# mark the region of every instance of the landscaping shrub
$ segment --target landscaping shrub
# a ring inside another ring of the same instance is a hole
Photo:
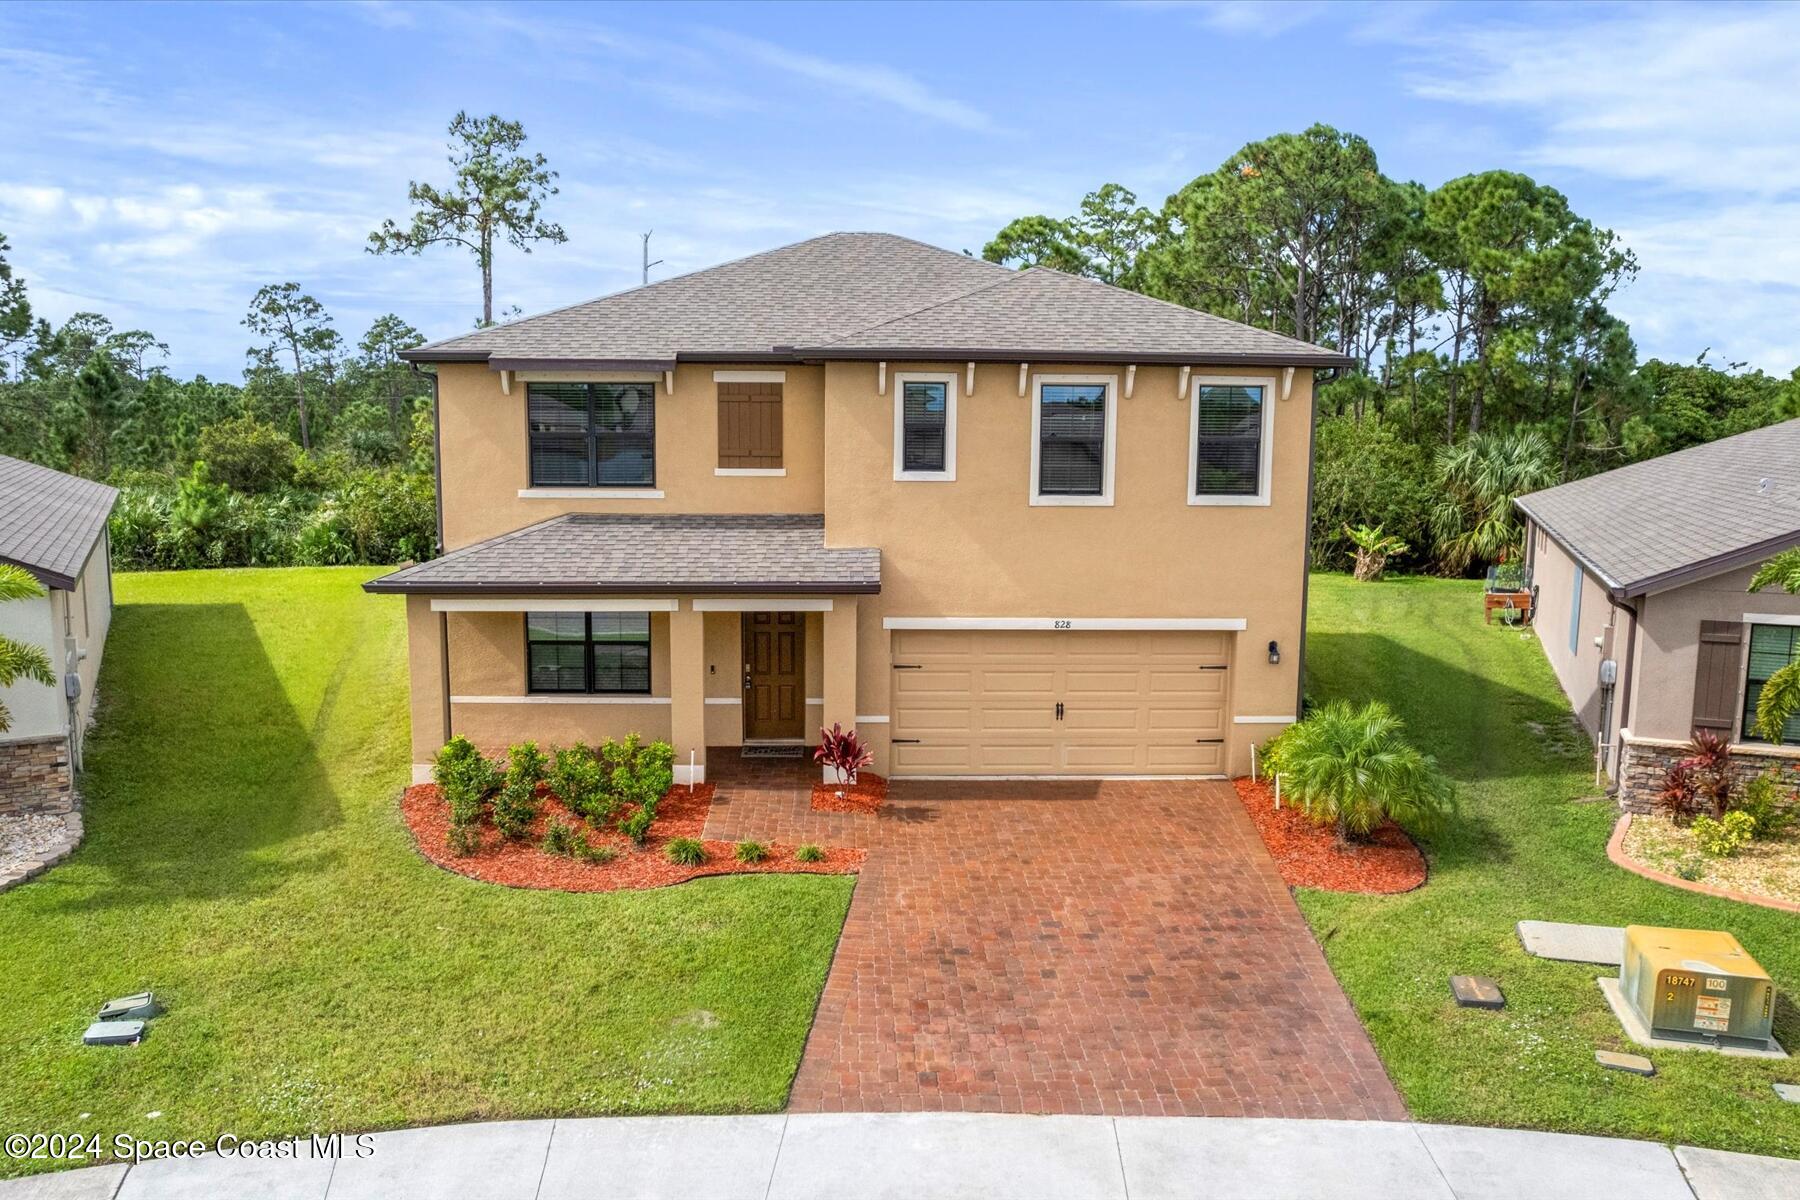
[[[822,848],[815,844],[802,844],[794,852],[794,857],[797,861],[806,862],[819,862],[825,860],[825,854]]]
[[[535,741],[528,740],[514,745],[509,749],[507,778],[509,783],[520,781],[527,783],[534,787],[545,778],[548,762],[547,758],[539,749]]]
[[[1318,824],[1335,824],[1340,840],[1363,838],[1389,818],[1426,833],[1437,827],[1455,811],[1454,790],[1433,759],[1404,742],[1401,718],[1377,700],[1358,708],[1346,701],[1332,701],[1273,740],[1263,751],[1268,772],[1281,774],[1284,796]]]
[[[611,815],[600,813],[602,794],[602,771],[592,752],[585,744],[579,742],[555,750],[547,775],[549,787],[566,807],[594,823]]]
[[[467,738],[456,736],[441,748],[434,762],[434,777],[449,808],[451,825],[446,841],[458,855],[472,854],[477,844],[477,827],[489,797],[502,783],[502,774],[497,766],[485,758]]]
[[[618,851],[610,845],[597,845],[591,844],[582,839],[578,845],[576,853],[585,862],[596,865],[600,865],[610,862],[617,857]]]
[[[559,820],[550,820],[538,847],[546,853],[564,857],[577,857],[586,846],[586,840],[575,826]]]
[[[854,729],[845,731],[836,723],[829,729],[820,728],[821,743],[815,752],[815,761],[836,770],[840,779],[851,786],[856,783],[860,770],[873,762],[873,756]]]
[[[685,866],[696,866],[705,862],[707,857],[704,846],[700,841],[690,838],[675,838],[670,841],[665,848],[666,857],[672,862]]]
[[[1686,824],[1702,812],[1718,820],[1732,805],[1736,783],[1731,764],[1728,742],[1707,730],[1696,730],[1687,748],[1688,754],[1669,768],[1665,775],[1664,787],[1655,800],[1656,807],[1677,824]]]
[[[620,741],[607,740],[601,745],[600,758],[607,788],[614,811],[629,806],[647,807],[653,811],[673,784],[673,747],[667,742],[641,743],[638,735],[633,734]]]
[[[655,816],[655,806],[640,806],[618,821],[618,830],[639,846],[644,844]]]
[[[461,734],[451,738],[438,752],[434,761],[434,780],[440,788],[448,787],[451,776],[471,759],[480,757],[479,751],[471,741]]]
[[[1733,810],[1718,819],[1702,814],[1693,819],[1691,829],[1697,845],[1704,854],[1714,857],[1729,857],[1734,855],[1755,836],[1756,820],[1749,814],[1740,810]]]
[[[537,818],[540,807],[535,784],[522,778],[509,778],[491,805],[494,825],[507,840],[516,841],[529,837],[531,826]]]
[[[1795,818],[1793,803],[1784,797],[1780,779],[1781,768],[1773,767],[1747,782],[1733,807],[1749,815],[1755,824],[1754,836],[1761,838],[1779,837],[1790,827]]]
[[[747,840],[738,842],[735,847],[734,856],[736,861],[742,863],[758,863],[767,859],[770,853],[769,848],[766,844],[755,841]]]

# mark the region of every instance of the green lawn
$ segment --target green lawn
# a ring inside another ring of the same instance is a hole
[[[502,889],[440,871],[415,854],[396,808],[409,763],[402,606],[360,592],[369,569],[287,569],[123,575],[101,682],[102,709],[85,776],[88,840],[68,863],[1,897],[0,1129],[201,1138],[574,1113],[770,1111],[783,1106],[851,894],[849,878],[776,875],[704,881],[652,892],[578,896]],[[170,1009],[137,1048],[83,1048],[78,1037],[103,998],[151,987]],[[32,1169],[0,1158],[0,1176]]]
[[[1415,1117],[1424,1120],[1515,1126],[1648,1138],[1800,1157],[1800,1108],[1779,1101],[1769,1084],[1800,1081],[1800,1066],[1686,1051],[1654,1051],[1658,1075],[1650,1080],[1601,1070],[1592,1060],[1595,1048],[1629,1049],[1594,983],[1601,968],[1536,960],[1521,951],[1512,928],[1518,919],[1717,928],[1735,933],[1786,993],[1777,1012],[1776,1036],[1800,1051],[1800,917],[1685,893],[1614,868],[1603,851],[1618,812],[1592,785],[1592,757],[1534,637],[1498,625],[1483,627],[1478,584],[1418,578],[1360,586],[1341,576],[1314,576],[1308,642],[1309,691],[1314,699],[1381,697],[1403,714],[1416,741],[1435,755],[1457,782],[1465,813],[1460,827],[1427,845],[1432,875],[1426,887],[1404,897],[1380,898],[1301,892],[1301,904]],[[1454,972],[1494,975],[1508,996],[1505,1011],[1458,1010],[1449,999],[1447,977]]]

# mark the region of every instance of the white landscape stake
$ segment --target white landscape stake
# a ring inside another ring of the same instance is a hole
[[[694,790],[696,775],[696,751],[690,748],[690,768],[689,777],[687,783],[690,791]]]
[[[1259,780],[1257,747],[1255,743],[1250,743],[1250,749],[1252,764],[1252,777],[1253,781]]]
[[[1278,811],[1281,807],[1281,777],[1278,772],[1274,777],[1274,808]]]

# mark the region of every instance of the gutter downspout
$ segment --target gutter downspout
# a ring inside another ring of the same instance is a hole
[[[1304,704],[1306,676],[1306,647],[1311,564],[1311,532],[1314,513],[1314,496],[1316,461],[1317,417],[1317,372],[1309,382],[1309,440],[1305,522],[1303,532],[1302,604],[1299,640],[1296,698],[1294,712],[1296,719],[1305,719]]]
[[[422,371],[418,363],[411,363],[413,373],[427,377],[430,382],[433,434],[433,467],[436,525],[435,547],[436,555],[441,557],[445,550],[444,531],[444,504],[442,480],[441,425],[439,398],[439,382],[437,373]],[[448,727],[448,720],[446,715],[446,730]]]

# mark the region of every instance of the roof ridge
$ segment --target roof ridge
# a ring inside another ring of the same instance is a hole
[[[814,243],[849,237],[879,237],[907,243],[959,260],[975,262],[1010,272],[1010,268],[904,236],[876,231],[854,231],[834,230],[697,268],[647,283],[643,283],[527,315],[499,324],[481,327],[414,347],[414,351],[437,349],[471,336],[517,326],[532,321],[641,292],[648,292],[664,286],[786,252]]]
[[[1592,484],[1612,475],[1660,464],[1665,467],[1670,459],[1687,457],[1744,439],[1768,435],[1789,426],[1800,427],[1800,416],[1703,442],[1632,463],[1627,463],[1577,479],[1570,480],[1518,497],[1519,502],[1563,489]],[[1780,497],[1781,490],[1771,492],[1771,498]],[[1794,481],[1793,486],[1800,486],[1800,481]]]
[[[1036,272],[1045,272],[1062,278],[1140,298],[1188,314],[1196,314],[1208,320],[1263,335],[1279,338],[1310,350],[1324,350],[1341,354],[1345,352],[1272,330],[1265,329],[1210,312],[1085,276],[1078,275],[1048,266],[1036,265],[1019,272],[1021,276]]]
[[[1007,273],[1006,277],[959,294],[941,299],[868,326],[842,331],[817,345],[830,346],[856,336],[866,334],[893,324],[910,319],[944,306],[960,302],[1010,284],[1022,278],[1023,273],[1001,266]]]

